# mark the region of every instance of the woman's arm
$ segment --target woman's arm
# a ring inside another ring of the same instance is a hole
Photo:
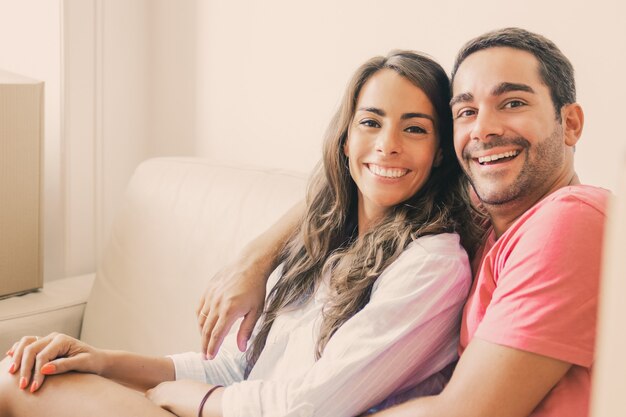
[[[247,344],[255,325],[263,310],[265,299],[266,280],[278,263],[278,257],[284,245],[297,228],[304,215],[305,205],[303,201],[294,206],[266,231],[247,245],[235,261],[223,269],[211,279],[196,311],[202,338],[202,351],[210,358],[215,357],[226,335],[235,321],[239,318],[243,317],[237,336],[237,345],[242,352],[246,350]]]
[[[72,371],[97,374],[116,381],[136,389],[145,390],[165,381],[173,380],[175,376],[173,363],[171,359],[159,357],[153,357],[134,354],[128,352],[100,350],[66,335],[54,333],[42,338],[30,336],[24,337],[12,347],[8,354],[12,357],[13,363],[8,371],[13,374],[20,372],[19,387],[24,390],[30,384],[30,392],[36,392],[44,382],[46,376],[60,374]]]
[[[162,382],[175,380],[175,374],[174,365],[172,359],[166,357],[148,356],[122,351],[102,351],[104,365],[99,375],[111,379],[130,387],[143,391],[154,387]]]
[[[378,279],[369,303],[358,313],[344,324],[329,341],[322,356],[302,377],[289,380],[251,380],[228,386],[223,392],[222,407],[228,416],[264,417],[279,417],[296,413],[335,416],[350,416],[355,415],[379,403],[392,393],[408,389],[438,372],[456,358],[460,313],[470,287],[470,271],[467,257],[458,244],[458,238],[453,235],[440,235],[421,238],[410,246]]]

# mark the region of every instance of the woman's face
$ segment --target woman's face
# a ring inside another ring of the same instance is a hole
[[[435,114],[433,106],[424,92],[402,76],[390,69],[383,69],[374,74],[363,86],[358,97],[355,114],[350,126],[343,153],[348,157],[350,173],[358,188],[359,233],[365,232],[362,228],[382,217],[389,208],[405,201],[415,194],[426,182],[433,166],[437,166],[441,160],[441,153],[435,128]]]

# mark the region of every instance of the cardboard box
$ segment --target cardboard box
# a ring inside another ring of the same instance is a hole
[[[0,297],[32,291],[42,287],[43,283],[42,228],[42,175],[43,155],[42,151],[44,130],[44,83],[0,70]]]

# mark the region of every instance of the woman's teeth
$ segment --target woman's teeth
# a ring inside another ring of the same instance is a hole
[[[403,176],[407,174],[409,170],[401,168],[387,168],[383,167],[373,164],[368,164],[368,169],[373,173],[378,176],[389,178],[398,178]]]

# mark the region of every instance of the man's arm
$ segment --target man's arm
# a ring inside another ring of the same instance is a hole
[[[461,357],[449,383],[441,394],[437,396],[419,398],[375,415],[379,417],[481,417],[487,416],[510,417],[527,417],[532,411],[566,373],[572,364],[544,356],[488,342],[474,338]]]
[[[244,352],[255,325],[263,310],[265,299],[266,280],[277,265],[277,260],[284,245],[297,228],[304,216],[305,204],[301,201],[295,205],[267,230],[248,244],[239,255],[236,260],[217,273],[210,281],[196,311],[202,338],[202,349],[210,359],[216,355],[226,334],[237,319],[244,317],[237,335],[237,343],[240,350]]]

